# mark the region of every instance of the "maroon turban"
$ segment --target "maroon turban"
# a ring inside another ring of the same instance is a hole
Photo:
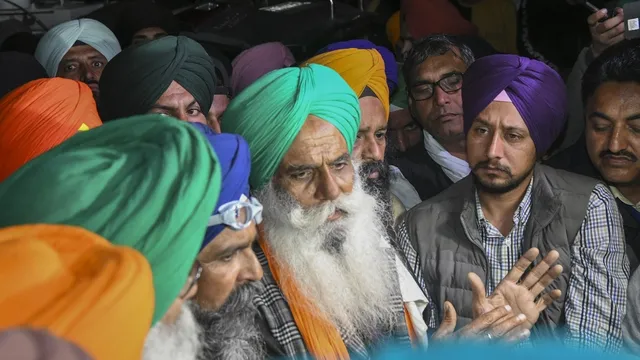
[[[566,120],[566,89],[563,81],[559,74],[542,62],[515,55],[500,54],[483,57],[475,61],[468,69],[464,76],[462,90],[465,134],[467,133],[478,114],[482,111],[504,90],[524,121],[535,144],[537,155],[544,154],[550,147],[563,130]]]

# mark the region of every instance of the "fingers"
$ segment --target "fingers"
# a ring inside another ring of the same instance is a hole
[[[556,250],[552,250],[545,256],[543,260],[532,269],[527,275],[522,284],[524,286],[528,289],[530,289],[540,281],[546,275],[549,270],[558,259],[560,255]],[[547,285],[542,288],[544,289]],[[537,296],[537,294],[534,295]]]
[[[433,338],[438,339],[442,339],[447,337],[453,333],[455,329],[457,322],[457,314],[453,305],[449,302],[445,300],[444,307],[444,314],[443,319],[439,327],[435,333],[434,332]]]
[[[554,281],[562,274],[563,268],[561,265],[555,265],[542,276],[542,278],[530,287],[530,291],[535,299],[540,294]]]
[[[524,273],[528,268],[535,260],[539,254],[539,250],[536,248],[531,248],[518,260],[516,264],[511,270],[505,277],[502,281],[508,281],[516,283],[519,281]]]
[[[478,317],[484,313],[484,309],[483,304],[486,297],[486,290],[483,282],[477,274],[471,272],[468,275],[468,280],[470,284],[472,292],[472,306],[474,318]]]
[[[520,314],[516,316],[508,315],[505,318],[501,319],[492,326],[487,333],[491,334],[492,338],[499,338],[503,337],[508,333],[519,327],[523,326],[530,326],[527,324],[525,325],[526,315]]]
[[[485,331],[497,321],[504,317],[511,312],[511,307],[508,305],[503,307],[499,307],[493,310],[486,313],[475,319],[469,324],[459,331],[460,336],[467,337],[473,337],[480,333]]]
[[[546,309],[549,305],[560,298],[562,294],[561,290],[557,289],[554,290],[546,294],[536,301],[536,309],[540,312],[541,312]]]
[[[506,342],[518,343],[527,339],[531,334],[527,324],[523,324],[516,327],[504,335],[502,339]]]
[[[599,21],[606,18],[607,16],[607,9],[600,9],[600,10],[592,14],[587,18],[587,22],[589,26],[593,26],[597,25]]]

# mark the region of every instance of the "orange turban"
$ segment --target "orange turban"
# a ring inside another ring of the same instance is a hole
[[[145,258],[133,248],[114,246],[102,237],[78,227],[58,225],[25,225],[0,229],[0,330],[22,326],[44,329],[59,337],[76,344],[97,360],[137,360],[141,358],[145,338],[150,328],[154,304],[153,282],[150,267]]]
[[[323,65],[333,69],[343,77],[359,98],[362,95],[366,87],[370,88],[376,96],[382,103],[386,113],[386,119],[389,115],[389,91],[386,79],[384,60],[378,51],[374,49],[344,49],[331,51],[317,55],[303,63],[302,67],[312,63]]]
[[[1,156],[0,167],[0,181],[2,181],[27,162],[61,143],[79,131],[89,130],[102,124],[98,114],[95,102],[90,88],[84,83],[62,78],[46,78],[32,81],[12,91],[0,99],[0,152]]]

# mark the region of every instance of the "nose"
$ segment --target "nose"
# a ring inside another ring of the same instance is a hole
[[[622,150],[624,150],[628,147],[628,143],[626,135],[626,130],[624,130],[622,126],[616,126],[613,130],[609,140],[609,151],[616,153]]]
[[[328,167],[325,166],[320,173],[319,179],[319,183],[316,189],[316,198],[322,201],[331,201],[337,199],[341,193],[340,187],[337,182],[335,178]]]
[[[240,275],[240,282],[249,282],[258,281],[262,279],[263,275],[263,270],[253,250],[249,249],[249,257],[247,265],[243,270]]]
[[[450,103],[451,102],[450,95],[443,90],[438,86],[436,86],[434,90],[435,92],[434,96],[436,104],[441,107]]]
[[[381,142],[376,141],[375,137],[366,137],[362,152],[362,158],[365,160],[369,160],[382,161],[384,154],[384,138]]]
[[[487,151],[487,157],[490,159],[499,159],[503,157],[504,153],[504,146],[502,138],[499,132],[495,132],[492,138]]]

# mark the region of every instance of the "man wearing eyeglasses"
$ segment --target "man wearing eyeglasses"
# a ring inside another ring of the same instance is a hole
[[[193,308],[195,316],[204,332],[203,341],[203,359],[263,359],[262,345],[258,327],[255,322],[256,311],[252,302],[257,290],[255,282],[262,278],[262,269],[252,248],[253,243],[257,236],[257,224],[261,223],[262,205],[249,194],[249,175],[251,167],[249,147],[241,136],[229,134],[217,134],[209,128],[201,124],[193,124],[206,137],[218,156],[222,171],[222,184],[220,196],[207,225],[207,230],[197,260],[198,287]]]
[[[435,35],[416,42],[406,58],[403,69],[404,76],[407,83],[408,102],[410,114],[422,128],[424,136],[424,145],[415,146],[393,162],[417,190],[423,201],[432,197],[469,174],[470,170],[466,156],[465,138],[463,128],[461,87],[463,74],[475,59],[471,49],[454,38],[443,35]]]

